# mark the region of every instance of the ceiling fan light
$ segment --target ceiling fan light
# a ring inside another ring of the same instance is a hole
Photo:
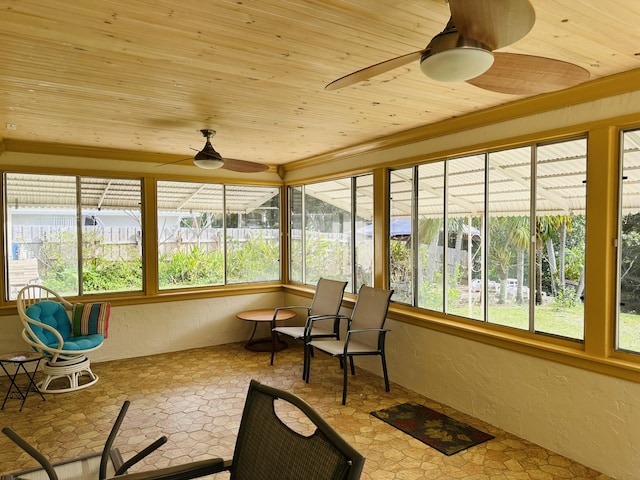
[[[437,81],[446,82],[460,82],[474,78],[484,73],[492,66],[494,58],[490,49],[485,45],[472,39],[468,39],[460,36],[456,30],[444,32],[435,37],[422,55],[420,67],[424,74]]]
[[[203,149],[197,153],[194,157],[194,164],[200,168],[205,169],[211,170],[220,168],[225,164],[220,154],[214,149],[209,140],[207,135],[207,140]],[[208,133],[208,135],[212,135],[210,131],[202,131]]]
[[[198,159],[194,158],[194,164],[198,167],[203,169],[207,169],[211,170],[220,168],[224,165],[224,161],[210,158],[204,158]]]

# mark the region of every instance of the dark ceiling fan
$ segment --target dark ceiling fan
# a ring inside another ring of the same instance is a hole
[[[360,82],[417,60],[423,73],[437,81],[448,82],[465,81],[480,88],[501,93],[520,95],[533,95],[567,88],[586,81],[589,77],[589,72],[580,66],[551,58],[511,53],[495,52],[499,48],[508,46],[524,37],[535,24],[535,12],[529,0],[448,0],[451,16],[446,28],[434,37],[424,49],[397,57],[362,69],[342,77],[328,84],[325,90],[334,90]]]
[[[267,165],[255,162],[223,158],[214,148],[211,143],[210,139],[216,134],[216,130],[205,129],[201,129],[200,132],[206,138],[206,142],[202,150],[198,151],[193,158],[193,163],[200,168],[212,170],[220,168],[241,173],[253,173],[266,171],[270,168]],[[158,166],[162,166],[180,162],[185,160],[178,160],[178,161],[166,163]]]

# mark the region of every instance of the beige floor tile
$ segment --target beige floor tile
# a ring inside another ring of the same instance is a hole
[[[306,400],[351,443],[367,457],[362,480],[462,479],[513,480],[517,479],[538,480],[572,478],[605,480],[609,478],[585,467],[392,383],[390,392],[385,392],[382,379],[359,369],[350,380],[347,406],[341,406],[342,375],[336,360],[320,354],[313,359],[310,384],[301,380],[302,348],[295,344],[276,355],[275,365],[269,366],[269,354],[246,351],[240,343],[95,364],[91,368],[101,377],[98,383],[86,389],[71,393],[45,396],[44,402],[36,395],[29,396],[21,413],[19,400],[9,399],[0,416],[0,426],[11,427],[42,451],[45,456],[56,461],[99,451],[124,400],[129,399],[132,403],[115,443],[125,459],[160,436],[167,435],[169,442],[130,471],[180,464],[213,456],[231,458],[247,389],[251,378],[293,392]],[[495,439],[448,457],[371,416],[368,412],[409,401],[425,404],[495,435]],[[4,436],[0,434],[0,474],[33,467],[37,464]],[[293,415],[286,421],[303,431],[306,426]],[[9,384],[3,377],[0,381],[0,392],[5,392]]]

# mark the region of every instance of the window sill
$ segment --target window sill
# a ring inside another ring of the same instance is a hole
[[[70,297],[65,297],[69,302],[108,301],[114,306],[145,304],[191,300],[220,297],[277,292],[282,291],[283,285],[277,281],[276,282],[232,285],[206,288],[173,290],[164,290],[155,294],[146,294],[142,292],[105,294]],[[13,301],[5,303],[0,309],[0,316],[17,314],[16,303]]]

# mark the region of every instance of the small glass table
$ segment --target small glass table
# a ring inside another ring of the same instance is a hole
[[[25,351],[23,352],[15,352],[0,354],[0,366],[10,381],[10,384],[2,404],[0,411],[4,409],[7,399],[11,396],[12,390],[16,389],[14,395],[22,400],[20,411],[21,411],[28,395],[29,391],[32,389],[39,394],[43,401],[46,400],[38,388],[34,380],[35,375],[39,367],[40,361],[45,357],[41,353],[33,351]],[[21,370],[28,377],[28,383],[26,387],[20,388],[16,382],[17,377]],[[35,362],[35,367],[31,373],[27,370],[26,365]],[[11,364],[14,368],[14,372],[11,374],[7,368]]]
[[[287,344],[279,338],[277,334],[264,338],[254,339],[257,327],[259,323],[271,323],[274,315],[275,309],[258,309],[254,310],[244,311],[237,314],[237,318],[241,320],[254,322],[254,327],[250,338],[245,346],[247,350],[262,352],[271,352],[273,348],[276,352],[287,348]],[[295,317],[296,313],[291,310],[279,310],[276,321],[288,320]]]

